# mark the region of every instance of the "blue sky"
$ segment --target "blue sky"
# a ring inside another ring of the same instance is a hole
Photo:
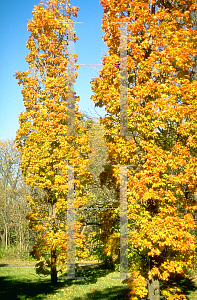
[[[25,110],[21,92],[21,87],[17,85],[17,81],[13,75],[17,71],[24,71],[28,69],[28,65],[25,61],[25,57],[29,51],[26,47],[26,42],[30,34],[26,29],[28,19],[31,19],[33,7],[40,2],[36,0],[0,0],[0,88],[0,140],[15,138],[16,132],[19,126],[18,119],[20,112]],[[107,48],[102,40],[103,33],[101,29],[103,9],[98,0],[70,0],[71,5],[80,7],[76,21],[81,21],[84,23],[75,23],[76,32],[79,39],[75,44],[75,51],[78,55],[78,64],[100,64],[102,55],[107,53]],[[78,77],[75,86],[76,95],[80,96],[79,109],[88,112],[90,111],[96,115],[94,109],[94,103],[90,101],[91,92],[90,79],[98,75],[99,67],[94,68],[90,67],[80,67],[78,71]],[[104,110],[96,108],[96,111],[103,116]]]

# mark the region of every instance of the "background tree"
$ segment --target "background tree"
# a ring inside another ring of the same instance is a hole
[[[128,171],[128,230],[129,252],[129,270],[134,275],[126,282],[131,286],[135,285],[130,294],[131,299],[143,298],[148,293],[149,299],[160,299],[160,282],[171,280],[177,273],[187,277],[187,269],[192,266],[195,254],[196,242],[192,231],[195,227],[194,214],[196,203],[194,196],[196,189],[196,169],[197,165],[196,152],[196,84],[194,59],[196,55],[196,31],[193,25],[193,14],[196,9],[196,1],[167,1],[161,0],[149,1],[101,0],[104,10],[103,20],[104,40],[109,48],[108,55],[103,56],[103,67],[98,78],[92,79],[93,101],[100,107],[105,106],[106,114],[102,121],[107,131],[106,136],[108,151],[108,158],[112,165],[133,165]],[[127,22],[127,88],[128,108],[127,112],[129,136],[119,136],[120,122],[120,70],[120,22]],[[113,167],[113,174],[116,178],[117,185],[120,185],[119,167]],[[168,298],[170,291],[162,291]],[[174,300],[185,295],[174,295]]]
[[[9,242],[10,244],[10,230],[14,219],[13,210],[14,198],[16,198],[16,193],[20,176],[19,162],[20,158],[19,154],[12,140],[5,141],[1,141],[0,146],[0,181],[1,203],[1,241],[6,250]]]
[[[2,246],[7,250],[8,246],[13,245],[19,246],[18,251],[23,252],[28,250],[30,236],[26,217],[27,210],[26,195],[27,188],[22,179],[19,163],[20,161],[20,155],[13,140],[4,140],[0,142],[0,218],[1,234],[0,232],[1,242]]]
[[[82,206],[82,210],[79,210],[77,214],[77,219],[83,223],[82,230],[83,234],[86,236],[90,252],[90,256],[102,260],[105,264],[106,267],[110,265],[112,266],[115,260],[117,261],[118,257],[117,248],[116,251],[116,255],[107,256],[105,251],[107,237],[109,234],[109,227],[113,227],[111,223],[110,225],[108,215],[114,212],[106,209],[118,207],[117,192],[112,186],[103,184],[103,181],[108,179],[111,176],[106,176],[104,168],[107,162],[107,149],[104,137],[105,131],[103,125],[89,117],[86,119],[86,125],[89,132],[90,144],[92,152],[89,155],[90,162],[88,168],[92,176],[93,184],[87,184],[85,188],[87,193],[87,197],[88,201]],[[84,207],[89,208],[84,210]]]
[[[68,195],[67,190],[68,165],[76,165],[75,172],[75,208],[86,202],[86,198],[83,186],[90,181],[90,174],[86,168],[88,161],[88,154],[90,150],[88,136],[86,132],[86,128],[81,121],[82,115],[78,110],[76,102],[80,99],[73,95],[75,100],[74,107],[75,117],[73,112],[70,85],[75,82],[77,74],[76,55],[69,56],[70,61],[68,61],[68,36],[72,35],[71,29],[72,19],[77,13],[79,7],[70,7],[69,1],[49,0],[46,5],[41,1],[34,9],[32,19],[28,21],[27,30],[31,32],[26,46],[30,51],[26,58],[30,68],[26,71],[14,73],[18,83],[23,86],[22,92],[24,104],[26,109],[19,117],[20,126],[15,140],[22,157],[21,168],[26,184],[32,187],[32,192],[27,201],[32,210],[28,215],[30,227],[39,234],[32,253],[34,257],[41,261],[37,266],[37,270],[50,273],[52,284],[57,282],[57,272],[62,270],[62,267],[57,267],[66,261],[67,245],[67,224],[66,219]],[[87,256],[87,251],[84,245],[84,237],[79,234],[80,223],[76,223],[76,254],[79,258]],[[70,116],[75,118],[75,131],[76,135],[70,135],[70,123],[67,127]],[[74,69],[73,72],[68,73],[69,68]]]

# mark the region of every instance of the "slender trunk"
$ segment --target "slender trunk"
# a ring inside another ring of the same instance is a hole
[[[22,224],[19,224],[19,241],[20,247],[19,245],[20,249],[20,253],[22,250],[22,237],[21,230],[21,226],[20,225]]]
[[[7,238],[7,184],[5,184],[5,191],[4,206],[5,216],[4,220],[5,224],[4,226],[5,230],[5,249],[7,250],[8,243]]]
[[[57,272],[56,261],[57,257],[56,254],[56,249],[52,249],[51,252],[51,284],[56,285],[57,283]]]
[[[30,238],[29,231],[27,228],[27,239],[25,249],[27,253],[29,245]],[[29,255],[28,254],[28,256],[29,256]]]
[[[1,242],[3,247],[5,248],[5,230],[4,228],[3,234],[0,234]]]
[[[153,280],[149,280],[148,283],[148,299],[151,300],[160,300],[160,287],[159,280],[157,279],[151,279]]]
[[[7,225],[5,225],[5,248],[7,251],[8,242],[8,238]]]
[[[57,283],[57,264],[56,266],[57,256],[56,247],[52,245],[51,250],[51,284],[56,285]],[[55,203],[54,205],[53,202],[49,204],[49,217],[51,214],[52,219],[51,226],[53,230],[53,231],[55,235],[56,230],[55,221]]]
[[[8,231],[8,245],[10,248],[10,228]]]

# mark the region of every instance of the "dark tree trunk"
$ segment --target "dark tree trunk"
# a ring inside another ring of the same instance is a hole
[[[57,283],[57,274],[56,259],[56,250],[54,249],[52,249],[51,254],[51,284],[56,285]]]
[[[153,280],[149,280],[148,283],[148,299],[153,300],[160,300],[160,287],[159,280],[157,279],[151,279]]]
[[[5,248],[7,251],[8,243],[8,229],[6,224],[5,226]]]
[[[104,268],[111,270],[115,270],[115,266],[112,256],[106,256],[103,262],[104,264]]]
[[[57,259],[57,255],[56,248],[55,248],[52,243],[51,252],[51,283],[52,285],[56,285],[57,283],[57,267],[56,263]],[[55,206],[54,201],[51,201],[49,204],[49,215],[51,218],[51,225],[54,234],[56,233],[56,229],[55,218],[56,218],[55,213]]]

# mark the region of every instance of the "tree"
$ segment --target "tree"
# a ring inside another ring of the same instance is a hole
[[[28,188],[23,181],[21,171],[19,166],[21,157],[19,152],[13,140],[2,140],[0,143],[0,234],[2,247],[4,247],[6,251],[9,246],[16,246],[17,252],[21,255],[27,254],[28,250],[35,241],[35,234],[32,234],[29,229],[28,224],[26,217],[28,210],[28,208],[26,200],[26,196],[28,192]]]
[[[10,245],[14,232],[21,236],[22,231],[26,229],[25,218],[21,210],[23,201],[23,194],[21,188],[23,184],[20,170],[19,165],[20,159],[20,155],[15,145],[13,140],[4,140],[0,142],[0,207],[1,241],[2,245],[5,247],[6,251],[9,244]],[[21,226],[21,230],[18,231],[18,225],[19,215],[24,226]],[[14,238],[14,242],[16,242],[18,238]],[[20,242],[20,249],[22,245]]]
[[[68,198],[67,190],[68,186],[67,180],[69,165],[75,165],[75,201],[74,208],[79,207],[86,202],[86,198],[83,186],[91,180],[90,175],[86,168],[88,161],[88,154],[90,150],[87,131],[82,121],[82,115],[79,111],[76,102],[80,99],[73,94],[72,85],[76,81],[77,57],[74,53],[69,55],[68,38],[74,42],[77,38],[72,30],[72,17],[76,15],[79,7],[70,7],[69,1],[49,0],[46,5],[42,1],[34,8],[32,19],[28,21],[27,30],[31,32],[26,46],[30,51],[26,58],[30,68],[26,71],[14,73],[19,85],[23,85],[22,94],[26,110],[20,114],[19,119],[20,126],[15,140],[22,157],[21,168],[26,184],[30,186],[32,191],[27,200],[31,210],[28,215],[29,224],[32,229],[38,233],[38,239],[33,248],[32,254],[40,261],[37,265],[37,271],[51,274],[51,282],[56,284],[58,271],[62,271],[62,267],[57,267],[66,262],[67,244],[67,225],[66,218]],[[84,245],[85,241],[83,236],[79,234],[80,222],[76,223],[76,255],[80,258],[87,256],[87,250]]]
[[[1,219],[1,241],[7,250],[8,243],[8,239],[13,219],[14,221],[13,209],[14,199],[12,198],[16,198],[16,195],[20,177],[19,162],[20,158],[19,154],[12,140],[5,141],[1,141],[0,144],[0,189],[1,209],[0,213]]]
[[[196,148],[196,84],[195,70],[196,44],[196,33],[192,20],[196,7],[195,1],[185,1],[181,0],[171,1],[158,0],[150,1],[100,0],[104,10],[102,27],[105,33],[104,40],[109,48],[108,55],[103,55],[103,67],[100,72],[100,76],[92,80],[93,100],[96,106],[105,106],[106,114],[102,121],[107,131],[106,138],[108,149],[108,159],[112,165],[124,165],[133,166],[127,168],[128,200],[128,221],[129,271],[132,277],[126,281],[131,288],[130,295],[131,299],[143,298],[148,293],[149,299],[160,299],[160,283],[171,280],[177,273],[187,277],[187,269],[192,266],[196,247],[195,237],[192,233],[195,227],[194,216],[196,205],[194,194],[197,188],[196,183],[197,167]],[[122,31],[120,23],[127,23],[127,50],[121,48],[120,38]],[[172,299],[185,299],[178,289],[174,296],[170,296],[170,289],[162,292]],[[123,119],[127,119],[128,133],[120,136]],[[126,86],[128,106],[126,102],[121,103],[120,93]],[[113,174],[116,178],[117,185],[120,185],[119,167],[113,167]],[[125,76],[124,59],[127,54],[127,72]],[[125,77],[127,82],[124,87]]]
[[[117,255],[118,247],[116,250],[116,255],[111,255],[111,257],[106,256],[105,250],[106,244],[106,238],[109,234],[109,228],[112,225],[109,221],[109,214],[114,211],[110,211],[106,208],[111,208],[118,207],[117,192],[112,186],[107,186],[103,184],[103,180],[105,180],[109,177],[105,171],[104,168],[107,162],[107,153],[106,144],[104,138],[105,130],[103,126],[98,122],[88,117],[86,123],[87,128],[89,132],[90,144],[92,152],[89,155],[90,162],[88,168],[92,176],[93,184],[87,184],[85,188],[87,193],[87,197],[88,201],[83,205],[82,210],[79,210],[76,217],[83,223],[82,230],[87,239],[87,246],[90,251],[90,256],[93,255],[104,262],[107,267],[109,261],[113,266],[114,261],[113,257],[118,259],[118,253]],[[89,208],[85,209],[84,207]],[[116,223],[116,227],[118,226]]]

